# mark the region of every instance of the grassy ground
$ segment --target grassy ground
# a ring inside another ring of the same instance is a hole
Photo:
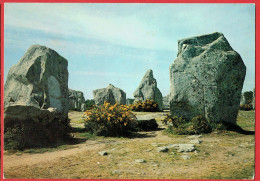
[[[228,131],[217,133],[205,134],[201,139],[202,143],[196,145],[197,152],[188,153],[192,158],[185,161],[182,157],[183,153],[178,153],[176,149],[172,148],[166,153],[157,152],[158,146],[166,146],[170,144],[189,143],[187,136],[168,135],[162,130],[146,132],[141,132],[131,138],[117,138],[93,136],[82,132],[82,113],[74,112],[70,112],[71,123],[73,127],[77,127],[78,132],[73,133],[74,138],[85,139],[84,142],[71,146],[65,145],[66,149],[62,148],[39,154],[39,153],[31,151],[31,153],[21,152],[18,155],[5,153],[4,162],[4,172],[6,178],[71,178],[78,179],[82,178],[105,179],[119,179],[117,178],[140,179],[252,179],[254,172],[254,135],[247,135],[232,131]],[[246,130],[253,131],[255,123],[254,111],[240,111],[238,117],[238,125]],[[161,122],[164,116],[158,116],[156,119],[161,128],[164,128]],[[108,152],[108,156],[100,156],[97,152],[104,150]],[[135,159],[144,159],[146,163],[136,163]],[[22,159],[27,160],[30,158],[31,160],[20,163]],[[148,113],[136,113],[139,114],[150,114]],[[50,160],[49,158],[55,158]]]

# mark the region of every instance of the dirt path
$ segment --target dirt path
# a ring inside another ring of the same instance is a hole
[[[77,148],[73,148],[66,150],[61,150],[52,152],[48,152],[37,154],[24,154],[17,156],[19,155],[5,155],[4,158],[4,168],[7,169],[8,169],[15,166],[26,165],[31,165],[39,163],[44,163],[58,159],[62,157],[65,157],[77,154],[85,151],[92,150],[96,150],[100,149],[105,146],[105,145],[106,144],[95,141],[87,141],[86,143],[77,145],[78,146]]]
[[[78,147],[65,150],[61,150],[36,154],[30,154],[14,155],[16,154],[10,155],[5,155],[4,158],[4,169],[8,169],[12,167],[24,165],[31,165],[41,163],[46,163],[62,157],[65,157],[75,155],[81,153],[85,151],[92,151],[97,150],[97,151],[103,148],[107,144],[97,141],[88,140],[85,143],[76,145]],[[145,133],[148,135],[152,135],[152,137],[145,138],[148,139],[152,139],[156,140],[158,137],[167,139],[168,137],[161,134],[161,131],[153,131]],[[165,113],[152,113],[148,115],[154,118],[159,117],[165,115]],[[137,138],[135,141],[139,140],[144,138]],[[78,116],[74,113],[78,118],[80,116]],[[124,142],[122,141],[116,141],[119,142]]]

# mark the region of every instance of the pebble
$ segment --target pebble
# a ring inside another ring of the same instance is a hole
[[[145,163],[147,161],[143,159],[136,159],[135,162],[140,163]]]
[[[169,149],[166,147],[158,147],[158,152],[168,152]]]
[[[105,151],[101,151],[97,153],[102,156],[108,155],[109,154]]]

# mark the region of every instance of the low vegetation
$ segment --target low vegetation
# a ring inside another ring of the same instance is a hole
[[[38,154],[40,151],[36,149],[25,150],[17,155],[4,152],[4,172],[6,178],[29,178],[86,179],[252,179],[254,174],[254,135],[242,134],[238,132],[229,130],[204,134],[199,139],[203,142],[200,144],[196,144],[196,152],[192,152],[188,153],[191,158],[187,161],[182,158],[183,153],[179,153],[177,149],[169,148],[169,151],[164,153],[158,152],[158,147],[190,142],[186,135],[167,134],[162,129],[168,126],[161,124],[166,117],[161,114],[155,119],[162,130],[140,132],[137,138],[119,137],[110,137],[98,136],[92,137],[90,133],[86,133],[83,127],[80,130],[81,124],[78,119],[84,115],[79,112],[73,112],[70,115],[71,123],[79,132],[73,133],[76,140],[86,138],[84,142],[55,151],[48,151],[45,153]],[[253,111],[239,111],[237,123],[240,127],[249,131],[254,131],[255,121],[255,112]],[[101,156],[97,153],[104,150],[109,153],[105,156]],[[135,159],[144,159],[146,163],[136,163]],[[137,115],[153,114],[157,113],[147,113],[138,112]],[[48,164],[44,164],[48,160]]]
[[[144,102],[139,101],[134,103],[135,104],[130,104],[129,107],[131,110],[139,112],[158,112],[159,110],[158,103],[157,103],[152,100],[146,99],[148,100],[142,101]]]
[[[167,127],[166,132],[179,135],[202,134],[200,133],[209,133],[213,130],[212,129],[210,122],[204,117],[200,115],[195,117],[190,121],[187,120],[182,117],[167,115],[166,117],[162,122],[167,125],[168,124],[169,124],[168,129]]]
[[[240,110],[249,111],[253,109],[253,108],[252,104],[240,104]]]
[[[69,124],[70,120],[68,119],[65,121],[58,118],[57,118],[50,122],[37,122],[33,120],[22,121],[18,122],[11,122],[5,123],[4,144],[5,149],[8,150],[22,150],[28,148],[38,148],[51,146],[56,145],[57,142],[68,139],[71,128]]]
[[[115,105],[111,105],[110,103],[106,102],[102,105],[93,107],[91,110],[87,110],[84,114],[88,117],[85,120],[85,128],[86,132],[89,132],[96,135],[111,136],[123,136],[128,134],[132,131],[133,131],[136,126],[136,117],[126,105],[120,105],[116,103]]]

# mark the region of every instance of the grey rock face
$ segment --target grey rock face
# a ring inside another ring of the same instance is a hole
[[[68,71],[67,69],[68,63],[66,59],[62,57],[55,51],[44,46],[36,45],[32,45],[27,51],[20,61],[15,65],[10,68],[4,88],[5,93],[4,98],[4,106],[6,111],[5,114],[5,122],[16,116],[12,113],[16,112],[19,113],[17,118],[19,120],[33,117],[34,115],[43,114],[38,112],[40,111],[46,112],[46,109],[51,107],[56,108],[58,112],[64,116],[64,118],[67,118],[68,108]],[[26,115],[21,110],[29,113]],[[19,114],[24,114],[24,115],[19,118]],[[35,109],[35,112],[31,111]]]
[[[210,120],[214,122],[225,122],[236,123],[240,100],[240,97],[246,72],[246,68],[239,54],[233,50],[222,33],[214,33],[210,34],[184,39],[178,41],[178,55],[175,61],[170,67],[171,95],[170,98],[170,108],[171,114],[184,117],[189,120],[195,116],[199,115],[203,115]]]
[[[108,84],[110,85],[106,88],[93,90],[94,100],[96,105],[100,105],[104,103],[104,101],[109,102],[111,104],[115,104],[116,102],[123,105],[126,104],[126,93],[122,90],[116,87],[111,84]]]
[[[158,152],[168,152],[169,151],[168,147],[158,147]]]
[[[109,154],[105,151],[101,151],[97,153],[101,156],[103,156],[107,155]]]
[[[126,105],[129,105],[134,103],[134,99],[128,98],[126,100]]]
[[[85,100],[83,92],[70,89],[69,90],[69,109],[72,110],[82,111],[82,112],[86,110],[86,107]]]
[[[138,115],[137,118],[137,125],[136,125],[138,130],[147,131],[157,130],[158,129],[158,125],[155,119],[152,117],[148,115]]]
[[[169,103],[170,97],[170,95],[166,95],[168,96],[164,96],[163,99],[163,109],[165,110],[169,110],[170,106],[170,101]]]
[[[147,161],[143,159],[136,159],[135,162],[140,163],[145,163]]]
[[[195,147],[195,145],[193,144],[179,144],[179,148],[178,152],[192,152],[196,150]]]
[[[145,74],[141,81],[141,82],[138,87],[133,94],[134,98],[135,98],[135,102],[140,101],[144,101],[147,99],[153,100],[158,103],[159,110],[162,110],[162,95],[160,91],[157,87],[157,82],[155,78],[153,76],[153,71],[149,69]]]

